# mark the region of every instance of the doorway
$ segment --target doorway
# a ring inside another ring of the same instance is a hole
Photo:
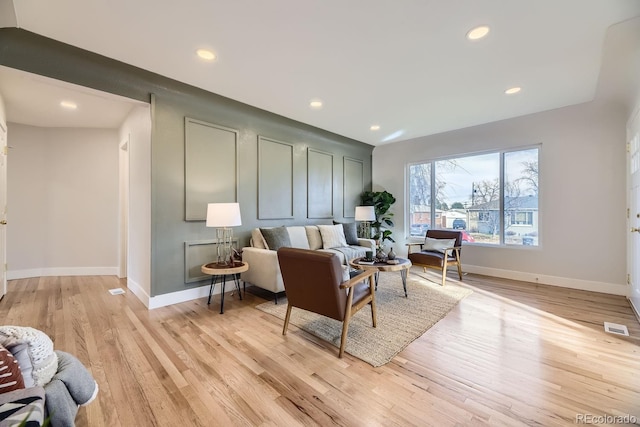
[[[7,223],[6,219],[7,209],[6,205],[7,185],[7,153],[8,149],[7,142],[7,130],[1,122],[0,124],[0,264],[1,262],[0,270],[2,271],[0,281],[0,299],[2,299],[7,292],[7,274],[6,251],[6,227]]]
[[[119,152],[119,235],[119,255],[118,278],[127,278],[128,237],[129,198],[129,143],[130,137],[128,134],[125,139],[121,142]]]
[[[629,142],[629,197],[629,249],[629,282],[631,287],[629,299],[640,322],[640,129],[640,112],[635,121],[636,125],[631,134],[632,136]]]

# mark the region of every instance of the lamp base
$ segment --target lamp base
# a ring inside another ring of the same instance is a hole
[[[217,265],[233,266],[234,262],[233,257],[233,249],[232,245],[233,235],[233,229],[226,227],[222,228],[216,228],[217,246]]]
[[[360,233],[359,237],[369,239],[371,238],[371,225],[369,221],[362,221],[359,228]]]

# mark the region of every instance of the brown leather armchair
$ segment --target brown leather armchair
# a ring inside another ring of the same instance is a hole
[[[462,235],[461,231],[443,230],[434,229],[426,231],[425,242],[421,243],[408,243],[408,258],[415,266],[422,266],[424,271],[428,268],[434,268],[442,271],[442,286],[444,286],[446,280],[447,268],[452,265],[457,265],[458,272],[460,280],[462,280],[461,257]],[[429,239],[446,239],[451,240],[456,239],[452,245],[435,245],[439,249],[434,249]],[[420,252],[411,252],[414,246],[420,246]]]
[[[371,305],[373,327],[376,327],[376,309],[374,283],[373,276],[376,272],[372,270],[361,273],[349,280],[343,281],[343,270],[339,257],[335,254],[317,251],[284,247],[278,250],[278,258],[288,303],[282,335],[286,335],[292,308],[295,307],[316,313],[343,322],[340,347],[339,357],[343,357],[350,319],[357,311],[368,304]]]

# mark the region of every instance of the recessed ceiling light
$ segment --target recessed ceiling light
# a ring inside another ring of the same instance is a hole
[[[521,87],[514,87],[507,89],[504,93],[508,95],[510,95],[518,93],[521,91]]]
[[[472,29],[466,34],[466,37],[470,40],[477,40],[483,38],[489,33],[490,29],[488,26],[484,25],[483,26],[479,26]]]
[[[67,101],[65,100],[60,102],[60,106],[66,109],[73,110],[77,109],[77,105],[76,103],[72,101]]]
[[[320,100],[316,99],[312,100],[311,100],[309,105],[310,105],[311,108],[318,109],[322,108],[323,104],[324,103]]]
[[[371,129],[369,130],[376,131],[380,130],[380,126],[378,125],[373,125],[369,128]]]
[[[207,49],[199,49],[195,52],[200,58],[206,61],[212,61],[216,59],[216,55],[211,51]]]

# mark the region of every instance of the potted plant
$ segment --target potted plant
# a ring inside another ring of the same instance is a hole
[[[369,191],[365,191],[361,196],[362,205],[369,206],[374,206],[374,208],[376,219],[370,226],[376,231],[372,238],[378,242],[379,247],[383,247],[386,240],[393,242],[396,241],[391,237],[392,231],[384,227],[393,227],[394,225],[392,218],[393,217],[393,213],[389,211],[391,207],[396,201],[395,197],[390,193],[386,191],[379,192]]]

